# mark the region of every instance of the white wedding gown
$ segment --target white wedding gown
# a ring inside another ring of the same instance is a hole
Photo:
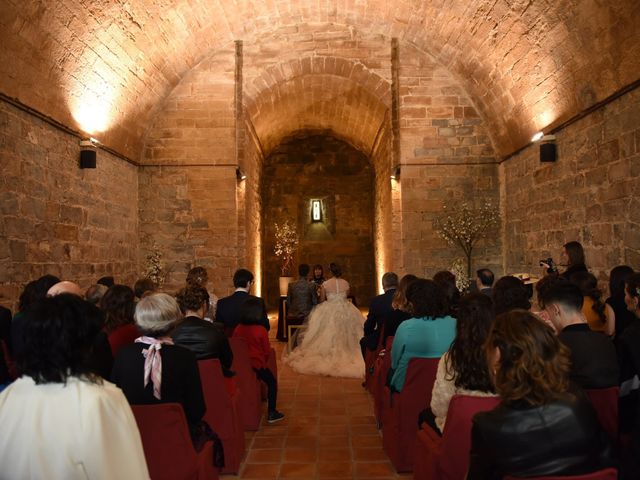
[[[364,365],[359,342],[363,335],[363,327],[364,319],[361,313],[347,298],[349,284],[343,279],[331,279],[323,284],[327,297],[327,301],[321,303],[314,308],[310,314],[306,325],[300,329],[297,340],[299,346],[283,357],[284,361],[299,373],[354,378],[362,378],[364,374]]]

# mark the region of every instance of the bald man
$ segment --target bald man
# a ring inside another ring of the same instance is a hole
[[[47,296],[50,297],[56,296],[63,293],[67,293],[79,296],[79,297],[84,298],[84,293],[78,284],[70,281],[60,281],[52,286],[47,292]]]

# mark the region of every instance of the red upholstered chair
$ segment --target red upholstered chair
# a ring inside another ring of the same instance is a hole
[[[277,365],[275,349],[271,348],[270,353],[267,364],[268,368],[272,373],[276,379],[278,378]],[[268,393],[266,385],[264,382],[260,382],[261,393],[261,397],[262,401],[267,401],[267,393]]]
[[[229,341],[233,354],[233,359],[232,370],[236,372],[236,382],[239,390],[238,405],[238,409],[244,430],[258,430],[262,414],[261,395],[260,384],[251,366],[248,347],[244,339],[236,337],[231,337]]]
[[[383,404],[383,422],[382,426],[383,438],[383,447],[395,468],[399,472],[412,472],[417,428],[418,413],[430,404],[432,390],[436,375],[439,358],[412,358],[409,362],[404,384],[401,392],[391,395],[388,387],[384,387]]]
[[[614,387],[599,389],[589,389],[585,390],[595,409],[599,420],[602,427],[609,436],[613,443],[617,445],[619,438],[619,419],[618,415],[619,387]]]
[[[388,337],[385,346],[385,355],[377,357],[374,364],[374,370],[372,382],[372,391],[374,398],[374,413],[378,427],[378,428],[382,428],[385,390],[385,385],[389,371],[391,367],[391,348],[393,343],[394,337]]]
[[[245,443],[244,428],[237,410],[238,392],[231,397],[224,385],[224,379],[219,359],[207,359],[198,361],[203,393],[205,398],[206,408],[204,419],[219,436],[223,444],[224,450],[225,466],[221,472],[237,474],[245,451]]]
[[[618,476],[618,471],[614,468],[607,468],[593,473],[579,475],[565,476],[553,476],[531,477],[526,477],[526,480],[617,480]],[[505,476],[502,480],[521,480],[521,477]]]
[[[476,413],[491,410],[500,403],[499,397],[480,397],[464,395],[454,395],[451,400],[447,414],[447,419],[442,437],[435,432],[431,427],[425,425],[418,431],[414,462],[414,480],[429,480],[433,479],[446,480],[464,480],[468,468],[470,451],[472,418]]]
[[[12,357],[10,352],[8,346],[4,340],[0,340],[0,348],[2,348],[3,353],[5,362],[9,375],[13,379],[17,379],[18,375],[17,365],[15,361]]]
[[[182,405],[175,403],[152,405],[131,405],[141,436],[146,460],[151,478],[155,480],[217,480],[219,476],[218,469],[213,466],[213,443],[209,440],[200,452],[196,452],[193,446]]]
[[[371,393],[373,393],[372,386],[373,388],[373,381],[375,369],[375,362],[378,357],[379,353],[383,348],[382,342],[384,337],[384,324],[380,331],[378,344],[375,350],[365,350],[365,380],[364,385],[367,390]]]

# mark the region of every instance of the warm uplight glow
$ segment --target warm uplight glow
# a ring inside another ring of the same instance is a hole
[[[545,134],[541,131],[540,131],[536,133],[535,133],[531,139],[532,142],[536,142],[542,139],[544,135]]]
[[[85,132],[89,134],[94,134],[106,131],[110,125],[113,106],[113,95],[105,95],[98,97],[88,90],[84,90],[70,99],[70,107],[72,115],[80,128]]]

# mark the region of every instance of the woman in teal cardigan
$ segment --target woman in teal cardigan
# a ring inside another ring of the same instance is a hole
[[[390,383],[392,390],[400,392],[403,387],[408,364],[411,358],[440,358],[449,348],[454,339],[456,331],[456,319],[446,314],[447,307],[444,303],[444,297],[438,286],[434,281],[426,279],[418,279],[408,289],[406,295],[414,317],[400,324],[394,339],[391,352],[393,373]]]

